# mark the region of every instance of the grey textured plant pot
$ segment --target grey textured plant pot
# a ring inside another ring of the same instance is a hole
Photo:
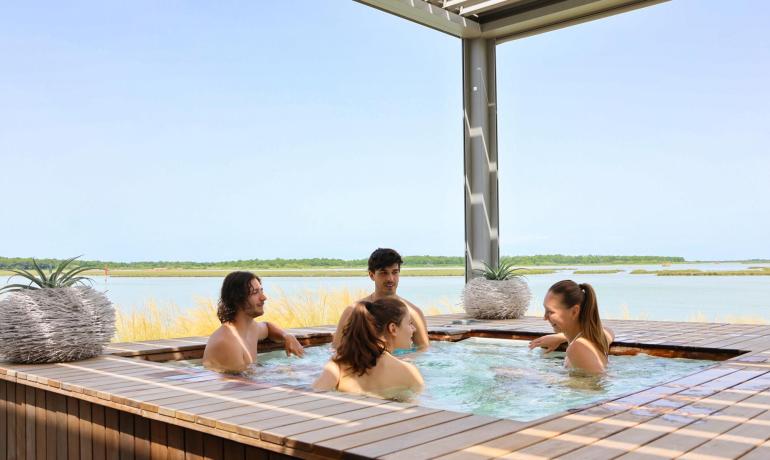
[[[531,292],[526,282],[517,278],[505,280],[490,280],[483,278],[474,278],[466,284],[463,293],[463,305],[466,312],[471,317],[481,319],[513,319],[522,317],[527,311],[531,298]]]
[[[89,287],[78,287],[50,288],[34,290],[25,290],[8,293],[0,302],[0,360],[22,363],[41,363],[74,361],[93,357],[101,354],[104,346],[111,340],[115,333],[115,308],[104,294]]]

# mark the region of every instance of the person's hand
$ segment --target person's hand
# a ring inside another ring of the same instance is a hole
[[[558,348],[561,344],[567,342],[566,338],[563,334],[559,333],[560,334],[553,334],[542,336],[530,341],[529,346],[529,350],[539,347],[545,349],[544,354],[550,353]]]
[[[284,340],[284,345],[286,352],[286,356],[293,354],[299,357],[304,357],[304,349],[297,339],[293,335],[286,333],[283,338]]]

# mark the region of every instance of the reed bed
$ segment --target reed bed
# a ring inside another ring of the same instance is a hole
[[[765,325],[770,324],[770,320],[762,316],[740,315],[723,315],[725,316],[715,315],[711,318],[701,312],[698,312],[688,317],[688,322],[724,323],[735,324]]]
[[[216,313],[216,300],[209,298],[197,298],[193,307],[183,308],[175,304],[160,305],[152,299],[142,306],[125,308],[117,305],[115,342],[123,342],[152,340],[181,337],[208,336],[220,326]],[[329,289],[307,290],[290,295],[278,289],[265,303],[265,314],[259,320],[273,322],[285,328],[297,328],[336,324],[343,310],[356,300],[366,296],[367,290]],[[731,315],[708,317],[700,311],[688,317],[687,322],[713,322],[743,324],[770,324],[770,319],[759,316],[749,316]],[[441,299],[434,305],[421,306],[425,315],[433,315],[464,312],[462,307],[446,299]],[[601,316],[607,319],[636,320],[653,320],[647,312],[633,312],[626,306],[621,306],[620,314]],[[528,316],[543,316],[542,306],[533,306],[527,312]]]
[[[112,342],[125,342],[162,339],[180,337],[204,336],[209,335],[220,325],[216,315],[216,307],[212,302],[202,299],[197,301],[194,307],[182,310],[177,304],[158,305],[154,300],[147,301],[142,307],[126,309],[116,306],[116,334]]]
[[[710,317],[699,311],[687,317],[686,322],[711,323],[753,324],[758,325],[769,324],[768,319],[761,316],[741,315],[723,315],[725,316],[716,315]],[[650,317],[649,313],[643,312],[632,312],[627,306],[623,305],[620,308],[621,312],[620,315],[602,315],[603,318],[611,319],[630,320],[645,320],[643,321],[655,320],[655,318]]]
[[[217,308],[215,300],[208,298],[198,298],[192,308],[182,308],[175,304],[159,305],[152,299],[141,307],[123,308],[117,306],[115,342],[124,342],[163,339],[181,337],[208,336],[220,326],[216,313]],[[357,300],[368,295],[368,290],[332,289],[304,290],[297,294],[288,295],[280,289],[268,299],[265,305],[265,314],[257,320],[261,321],[270,321],[284,328],[297,328],[336,324],[343,310]],[[427,315],[459,312],[463,310],[447,300],[440,300],[438,305],[423,306],[423,312]]]

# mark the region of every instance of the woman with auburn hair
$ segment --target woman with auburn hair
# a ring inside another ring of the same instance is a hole
[[[414,330],[408,308],[401,300],[391,297],[387,297],[371,302],[366,301],[356,304],[340,336],[340,342],[333,357],[325,366],[322,373],[313,385],[316,390],[336,390],[346,392],[367,394],[389,399],[408,399],[422,389],[424,383],[421,375],[414,365],[400,360],[390,353],[397,348],[409,348]]]
[[[541,337],[530,342],[529,348],[541,347],[546,348],[546,353],[554,350],[566,340],[568,348],[564,366],[595,374],[605,372],[608,362],[609,346],[614,339],[613,333],[603,327],[599,315],[596,293],[591,285],[587,283],[579,284],[571,280],[564,280],[556,283],[547,292],[544,302],[544,319],[551,324],[556,334]]]

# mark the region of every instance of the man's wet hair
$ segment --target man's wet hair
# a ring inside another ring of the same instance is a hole
[[[368,270],[371,272],[388,267],[394,264],[398,264],[399,268],[403,264],[403,260],[398,252],[389,248],[377,248],[370,256],[368,260]]]
[[[261,284],[261,279],[252,272],[244,271],[236,271],[227,275],[224,280],[222,285],[220,298],[218,303],[217,316],[221,323],[230,322],[234,320],[239,309],[243,307],[251,293],[251,281],[256,278]]]

